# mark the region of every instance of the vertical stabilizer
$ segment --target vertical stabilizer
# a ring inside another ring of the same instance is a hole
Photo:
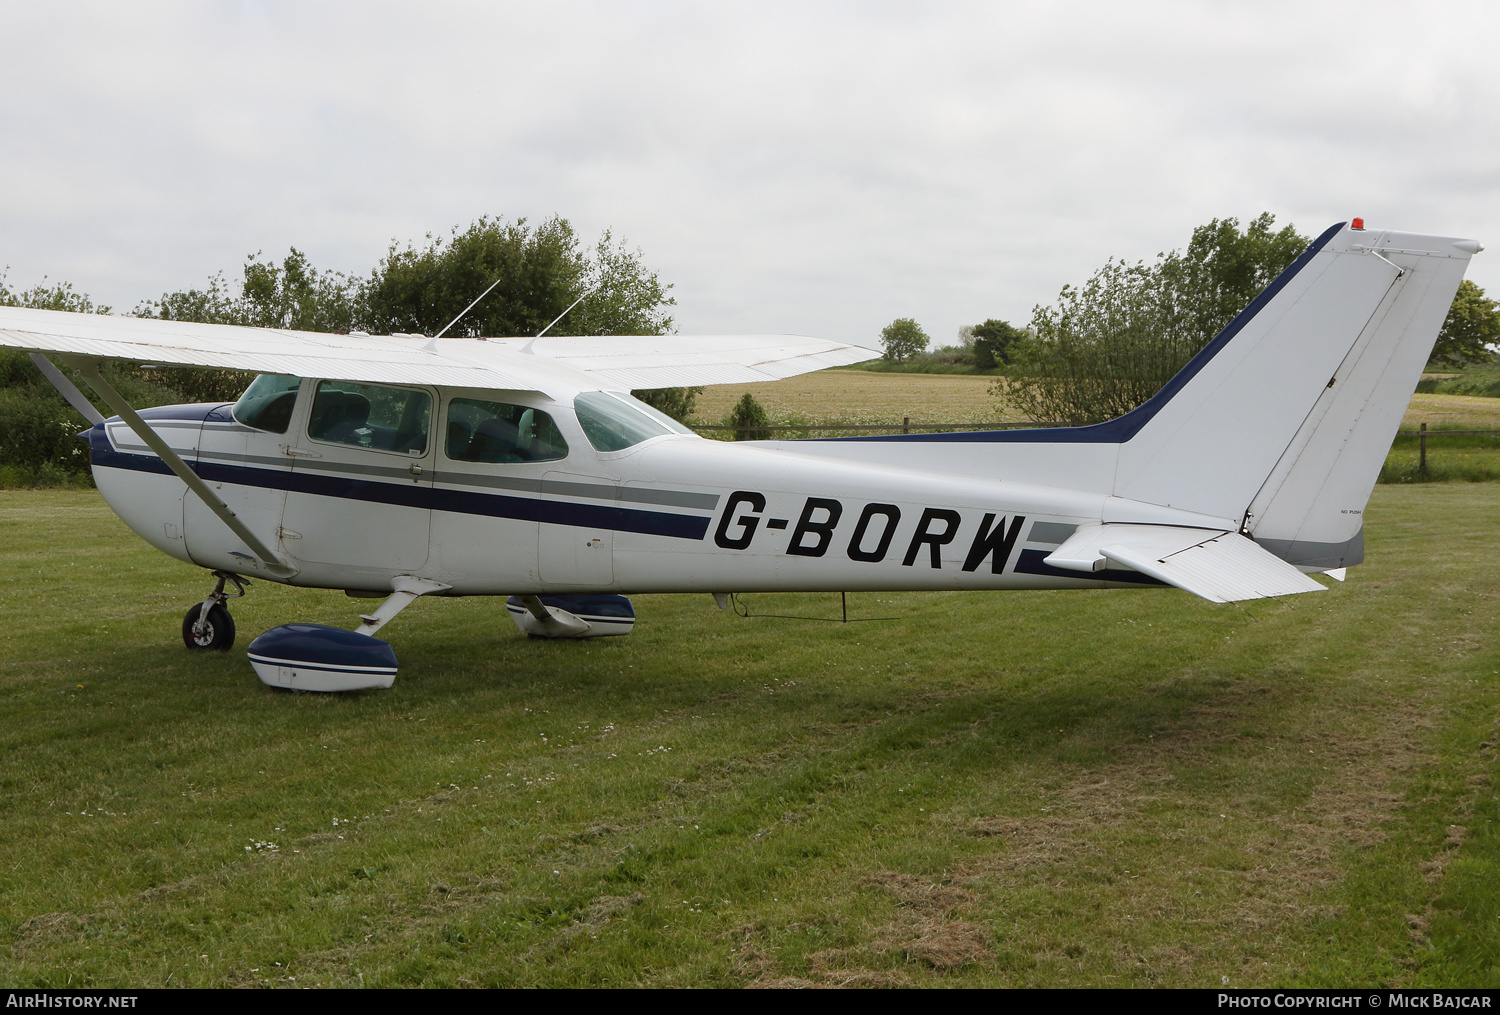
[[[1245,520],[1246,532],[1287,560],[1312,567],[1338,567],[1359,562],[1361,516],[1391,442],[1477,242],[1445,237],[1360,230],[1341,225],[1331,228],[1160,394],[1136,411],[1148,418],[1121,448],[1114,493],[1119,497]]]
[[[1481,249],[1475,241],[1397,233],[1374,234],[1346,255],[1380,262],[1397,281],[1342,362],[1247,510],[1245,530],[1269,549],[1293,563],[1315,568],[1336,568],[1359,563],[1363,555],[1362,514],[1472,253]]]

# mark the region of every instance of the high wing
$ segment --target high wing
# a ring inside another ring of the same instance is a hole
[[[514,390],[538,390],[554,396],[593,387],[646,388],[767,381],[874,358],[872,350],[847,344],[795,336],[651,336],[472,339],[427,339],[422,337],[343,335],[0,307],[0,346],[37,353],[177,366],[199,366],[375,383],[412,383]]]

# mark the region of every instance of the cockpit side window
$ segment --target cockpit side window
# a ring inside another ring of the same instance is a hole
[[[600,452],[622,450],[653,437],[674,433],[691,434],[691,431],[624,392],[612,393],[596,391],[582,393],[576,396],[574,405],[580,425],[591,444]]]
[[[520,405],[465,398],[454,398],[449,404],[445,450],[448,458],[457,462],[502,463],[554,461],[564,458],[568,452],[567,444],[550,415],[544,411]]]
[[[427,393],[419,390],[341,381],[321,381],[318,386],[308,424],[308,436],[315,440],[414,455],[424,454],[427,447],[431,400]]]
[[[290,375],[261,374],[257,376],[235,404],[232,410],[234,418],[243,425],[269,433],[284,434],[289,426],[301,379]]]

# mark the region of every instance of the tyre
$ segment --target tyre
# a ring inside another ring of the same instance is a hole
[[[195,634],[194,628],[199,618],[201,603],[190,608],[184,618],[182,631],[185,645],[189,650],[209,650],[228,651],[235,641],[235,626],[228,610],[221,604],[216,603],[210,607],[204,619],[204,627]]]

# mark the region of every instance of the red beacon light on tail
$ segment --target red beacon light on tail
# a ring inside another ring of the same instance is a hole
[[[1355,230],[1364,230],[1365,226],[1363,217],[1354,217],[1351,222],[1351,228]]]

